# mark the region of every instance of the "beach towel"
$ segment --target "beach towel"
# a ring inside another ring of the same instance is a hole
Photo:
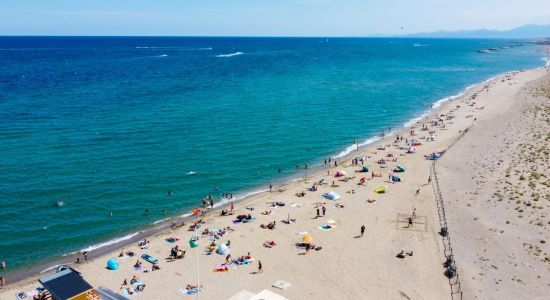
[[[149,263],[154,264],[158,263],[158,259],[155,258],[147,254],[144,254],[140,257],[146,261],[151,262]]]
[[[319,229],[323,230],[327,230],[328,231],[334,228],[335,226],[328,225],[324,224],[324,225],[319,226]]]
[[[180,288],[179,291],[184,294],[187,295],[191,295],[199,292],[199,288],[194,288],[190,290],[184,289],[185,288]]]
[[[173,243],[179,241],[179,239],[177,238],[169,237],[171,238],[167,238],[166,241],[166,242],[171,243]]]
[[[285,290],[291,286],[292,285],[288,282],[281,280],[279,280],[272,284],[273,287],[278,288],[282,290]]]

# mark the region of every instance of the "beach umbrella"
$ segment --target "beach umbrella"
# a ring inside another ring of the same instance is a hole
[[[302,239],[303,242],[308,243],[312,242],[313,240],[313,238],[311,236],[307,235],[305,235]]]
[[[195,209],[191,212],[195,215],[197,215],[201,213],[202,211],[202,209],[201,208],[197,208]]]
[[[216,252],[221,255],[226,255],[230,253],[230,250],[228,246],[227,248],[227,245],[222,243],[218,245],[218,248]]]

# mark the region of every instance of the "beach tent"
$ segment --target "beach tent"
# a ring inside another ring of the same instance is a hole
[[[119,265],[117,261],[115,260],[117,259],[112,258],[107,261],[107,268],[110,270],[117,270],[119,269]]]
[[[218,245],[218,248],[216,252],[221,255],[226,255],[230,253],[230,251],[229,247],[225,244],[224,245],[223,243]]]
[[[394,172],[405,172],[405,168],[401,165],[397,165],[395,169],[394,168]]]
[[[93,287],[75,272],[70,269],[65,269],[65,270],[43,277],[38,280],[43,287],[49,291],[53,299],[58,300],[87,300],[89,292],[93,291]]]
[[[346,176],[346,172],[339,170],[338,170],[335,175],[335,177],[339,177]]]
[[[363,166],[360,172],[369,172],[369,171],[368,167],[364,166],[364,168]]]
[[[330,191],[327,193],[323,194],[323,197],[329,200],[337,200],[341,199],[341,196],[335,192],[334,191]]]
[[[391,176],[392,182],[400,182],[402,181],[400,177],[395,175],[393,175]]]
[[[192,238],[189,240],[189,244],[191,248],[195,248],[199,246],[199,243],[197,239],[196,238]]]
[[[407,152],[410,153],[416,153],[417,150],[416,147],[410,147]]]

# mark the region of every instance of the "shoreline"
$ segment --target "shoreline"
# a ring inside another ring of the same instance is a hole
[[[6,272],[2,274],[7,275],[8,283],[7,288],[46,274],[59,265],[72,265],[83,251],[89,251],[89,263],[100,257],[133,244],[139,241],[171,230],[170,223],[175,222],[179,223],[193,220],[194,216],[187,212],[181,215],[160,220],[144,225],[143,229],[93,245],[88,246],[80,250],[41,262],[35,264],[31,266],[22,266],[12,272]],[[375,136],[370,137],[359,143],[357,151],[355,144],[345,147],[339,154],[333,157],[341,164],[348,162],[353,156],[364,152],[378,143],[385,143],[392,140],[394,136],[407,131],[414,126],[427,121],[431,115],[441,112],[456,100],[466,96],[473,90],[518,70],[503,73],[464,88],[461,92],[445,98],[439,99],[432,104],[431,108],[425,111],[418,117],[413,118],[388,133],[382,138]],[[296,182],[302,182],[332,168],[321,163],[314,163],[307,171],[301,170],[293,174],[280,179],[281,183],[273,186],[273,191],[287,188]],[[252,189],[248,191],[243,191],[244,195],[235,197],[233,201],[226,200],[215,204],[214,209],[209,209],[207,213],[201,218],[208,219],[216,215],[215,213],[229,206],[231,202],[241,204],[270,193],[267,189]],[[546,66],[526,70],[544,69],[550,64],[550,60],[546,58]]]

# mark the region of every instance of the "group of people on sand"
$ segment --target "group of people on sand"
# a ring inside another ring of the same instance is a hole
[[[121,289],[125,289],[128,294],[131,295],[135,293],[136,292],[141,292],[144,290],[145,286],[146,285],[141,283],[136,275],[135,275],[131,278],[130,283],[128,283],[127,279],[124,279],[123,283],[122,284]],[[131,286],[135,286],[135,290],[133,287]],[[126,287],[124,287],[128,285],[130,286]]]
[[[234,229],[229,226],[226,227],[221,229],[216,229],[206,228],[202,233],[203,236],[206,236],[211,237],[217,240],[218,239],[219,239],[225,235],[229,232],[234,231]]]
[[[179,249],[179,245],[175,245],[177,246],[171,248],[170,254],[169,258],[173,260],[177,259],[181,259],[185,258],[186,250],[183,250]]]

